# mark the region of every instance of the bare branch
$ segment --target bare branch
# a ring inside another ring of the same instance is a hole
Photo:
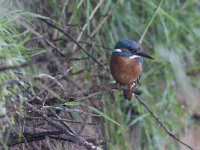
[[[19,127],[13,127],[8,139],[7,144],[7,145],[11,147],[11,146],[15,146],[15,145],[24,143],[28,142],[32,142],[37,141],[44,140],[48,137],[49,137],[53,139],[59,140],[63,140],[69,142],[73,142],[72,137],[68,135],[64,134],[61,131],[57,130],[49,130],[41,128],[29,127],[24,126],[23,128]],[[94,140],[92,139],[86,139],[89,141]],[[22,136],[18,135],[21,134],[22,134]]]
[[[40,116],[44,119],[50,124],[54,127],[56,128],[63,133],[67,135],[71,136],[71,138],[72,142],[82,145],[88,148],[89,149],[94,150],[98,150],[102,149],[98,147],[94,145],[94,144],[87,141],[83,139],[77,135],[72,133],[59,123],[58,122],[53,120],[44,113],[44,112],[37,109],[32,105],[25,101],[24,100],[23,104],[25,107],[30,109],[34,112]]]
[[[18,127],[14,127],[13,129],[12,127],[12,131],[9,136],[7,143],[8,146],[12,146],[23,143],[27,142],[31,142],[36,141],[43,140],[47,137],[46,136],[54,135],[58,135],[63,133],[57,130],[57,131],[43,129],[39,128],[23,127],[23,131],[22,132],[22,128]],[[19,133],[20,134],[21,134],[22,133],[23,137],[22,135],[20,139]],[[71,141],[70,136],[68,138],[69,141]]]
[[[111,84],[106,84],[98,86],[93,86],[88,89],[87,89],[80,91],[73,92],[69,93],[69,91],[66,91],[63,96],[64,96],[65,99],[75,99],[79,97],[84,97],[82,96],[86,97],[90,95],[91,94],[97,93],[100,92],[111,92],[109,91],[120,89],[120,90],[129,89],[129,87],[127,85],[121,86],[118,87],[115,83],[109,83]],[[141,95],[142,93],[139,89],[135,88],[133,88],[132,92],[138,95]]]
[[[163,129],[164,129],[165,132],[172,138],[180,143],[184,145],[191,150],[195,150],[193,148],[184,142],[178,137],[175,136],[162,122],[159,117],[155,115],[148,105],[138,96],[137,95],[135,96],[136,98],[140,103],[141,104],[143,105],[150,114],[156,121],[161,127]]]
[[[21,64],[15,65],[5,65],[7,66],[0,65],[0,72],[8,70],[17,69],[26,67],[31,65],[35,65],[35,63],[43,63],[48,61],[48,59],[46,58],[41,58],[43,59],[38,58],[37,59],[33,59],[27,62]]]
[[[56,29],[62,33],[73,42],[82,50],[90,57],[92,58],[95,63],[96,63],[101,67],[105,69],[104,65],[100,62],[99,61],[95,56],[90,53],[83,47],[82,46],[82,45],[78,43],[80,42],[78,42],[72,37],[70,35],[60,28],[44,19],[39,18],[41,19],[41,20],[50,26]]]
[[[91,94],[102,92],[110,92],[117,89],[120,90],[129,89],[129,87],[125,85],[126,86],[122,86],[118,87],[115,83],[106,84],[98,86],[95,85],[91,87],[88,89],[83,89],[80,87],[81,90],[70,92],[65,90],[61,83],[55,78],[49,75],[45,74],[41,74],[34,77],[37,78],[46,78],[52,81],[53,81],[54,86],[58,86],[59,87],[61,92],[59,94],[66,99],[76,99],[79,97],[86,97],[90,95]],[[32,105],[25,101],[24,100],[24,105],[25,107],[30,109],[37,114],[43,118],[53,126],[57,128],[58,130],[67,135],[72,137],[71,141],[78,144],[83,145],[89,148],[90,149],[100,149],[87,141],[81,138],[74,132],[72,132],[67,128],[62,125],[58,122],[53,119],[49,118],[44,112],[37,109]],[[175,140],[189,148],[190,150],[194,150],[193,148],[184,142],[178,137],[173,134],[162,122],[158,116],[154,114],[152,110],[150,108],[138,95],[142,94],[141,93],[141,91],[139,89],[135,88],[133,88],[132,92],[135,93],[135,96],[138,101],[142,104],[150,114],[156,121],[167,134]]]

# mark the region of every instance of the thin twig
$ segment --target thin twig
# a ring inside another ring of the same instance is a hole
[[[50,51],[51,51],[49,46],[53,47],[62,57],[65,57],[65,55],[62,51],[62,50],[58,48],[54,45],[55,44],[51,42],[47,39],[41,34],[35,30],[33,28],[27,21],[20,19],[22,20],[15,20],[15,22],[16,22],[22,26],[23,27],[29,30],[32,34],[36,35],[36,36],[39,40],[39,41],[42,45],[42,46],[48,50],[47,53],[48,54],[53,57],[50,53]]]
[[[65,90],[61,83],[54,77],[50,76],[52,75],[44,74],[37,74],[39,75],[34,75],[36,76],[32,77],[37,79],[38,78],[42,79],[40,78],[45,78],[49,80],[50,81],[51,81],[60,88],[60,89],[63,93]]]
[[[89,125],[93,125],[96,126],[100,125],[97,123],[87,122],[79,121],[68,119],[55,119],[57,118],[53,119],[61,122],[77,123]]]
[[[60,28],[53,24],[49,22],[44,19],[43,19],[39,18],[48,25],[54,28],[55,28],[62,33],[73,42],[82,50],[91,58],[93,58],[91,59],[101,67],[105,69],[104,64],[101,63],[103,62],[99,62],[97,58],[86,50],[84,47],[81,47],[83,46],[72,37],[70,36],[72,35],[70,35]]]
[[[42,140],[43,140],[48,136],[54,135],[59,136],[57,135],[64,134],[60,131],[43,129],[41,128],[36,128],[28,127],[24,126],[22,130],[22,128],[18,126],[19,127],[14,127],[11,129],[10,130],[12,131],[10,135],[9,136],[7,143],[6,143],[8,147],[14,146],[18,144],[29,142],[37,141]],[[19,133],[22,133],[23,137],[20,138]],[[69,139],[68,137],[69,143],[71,138],[68,135]]]
[[[82,97],[82,96],[86,97],[92,94],[100,92],[107,92],[111,91],[115,89],[119,89],[123,90],[125,89],[129,89],[129,87],[125,85],[126,86],[122,86],[118,87],[115,83],[112,83],[104,85],[96,86],[96,85],[91,87],[91,88],[83,90],[81,87],[79,87],[80,91],[76,91],[75,93],[67,93],[70,91],[64,91],[64,87],[61,85],[57,79],[49,75],[44,74],[36,76],[41,78],[41,77],[49,79],[54,81],[54,84],[60,87],[61,91],[60,95],[64,94],[62,95],[67,99],[74,99],[78,97]],[[190,150],[194,150],[193,148],[184,142],[178,137],[175,136],[162,122],[159,117],[155,115],[148,105],[138,96],[139,94],[140,96],[141,92],[139,89],[135,88],[133,88],[132,92],[135,93],[135,96],[138,101],[144,106],[151,115],[164,130],[168,135],[180,143],[184,145],[190,149]],[[74,137],[77,138],[77,136],[72,133],[68,131],[67,132],[65,131],[66,129],[62,126],[47,116],[41,111],[40,111],[35,108],[30,104],[28,102],[24,101],[24,105],[29,108],[31,109],[42,117],[46,120],[51,124],[65,133],[69,134]],[[80,144],[85,145],[82,143],[84,143],[80,138],[79,140]]]
[[[159,117],[155,115],[148,105],[137,95],[135,95],[136,98],[146,109],[157,122],[161,127],[162,128],[163,128],[166,133],[171,137],[180,143],[184,145],[191,150],[195,150],[193,148],[184,142],[178,137],[175,136],[162,122]]]
[[[24,126],[23,129],[19,126],[15,127],[12,127],[11,132],[7,141],[7,146],[12,147],[18,144],[20,144],[30,142],[45,140],[48,137],[52,138],[52,139],[68,141],[73,143],[71,136],[67,135],[62,132],[58,130],[52,130],[40,128],[32,127],[28,127]],[[20,139],[19,133],[21,133],[23,137],[21,138]],[[87,141],[90,141],[94,139],[92,139],[87,139]],[[25,119],[29,119],[31,118],[27,118]],[[1,147],[1,143],[0,145]],[[100,145],[99,143],[98,145]]]
[[[77,99],[79,96],[79,98],[84,97],[86,97],[90,95],[91,94],[97,93],[100,92],[108,92],[119,89],[122,90],[128,89],[130,88],[126,85],[120,86],[119,87],[114,83],[108,83],[110,84],[105,84],[98,86],[93,86],[87,89],[76,91],[74,92],[73,90],[71,93],[68,91],[64,92],[63,97],[66,99]],[[139,89],[135,88],[133,88],[132,91],[134,93],[137,95],[141,95],[142,93]]]
[[[32,63],[30,62],[26,62],[28,63],[25,63],[18,65],[2,66],[0,66],[0,72],[13,69],[17,69],[27,67],[28,65],[32,65]]]
[[[72,133],[59,123],[58,122],[53,120],[47,116],[44,112],[37,109],[32,105],[29,103],[25,101],[24,100],[23,104],[25,107],[30,109],[34,112],[40,116],[44,119],[50,124],[54,127],[58,129],[60,131],[67,135],[71,136],[71,140],[75,143],[82,145],[88,148],[88,149],[95,150],[100,150],[102,149],[98,147],[87,141],[76,135]]]
[[[48,59],[45,59],[45,58],[42,60],[38,58],[39,59],[33,59],[27,62],[21,64],[15,65],[4,65],[6,66],[0,65],[0,72],[6,71],[9,70],[17,69],[24,68],[28,66],[35,65],[37,63],[41,63],[48,62]]]
[[[113,49],[114,48],[107,47],[103,45],[100,45],[94,42],[95,41],[90,42],[84,41],[79,41],[79,43],[89,45],[87,46],[92,46],[93,45],[97,47],[102,48],[105,50],[107,50],[112,51]],[[69,41],[64,37],[60,38],[58,38],[52,41],[55,41],[53,42],[60,41]]]
[[[99,126],[101,124],[97,123],[87,122],[79,121],[68,119],[64,118],[66,119],[60,118],[61,119],[57,118],[51,118],[56,121],[63,122],[75,123],[76,125],[76,123],[80,124],[84,124],[89,125]],[[25,115],[27,116],[23,117],[23,119],[28,120],[42,120],[42,118],[40,117],[32,117]]]

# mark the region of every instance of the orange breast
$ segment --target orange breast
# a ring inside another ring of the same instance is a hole
[[[142,64],[137,62],[135,59],[131,59],[123,56],[114,56],[116,57],[112,57],[110,61],[110,67],[112,75],[115,80],[116,81],[122,84],[130,84],[138,78],[142,71]]]

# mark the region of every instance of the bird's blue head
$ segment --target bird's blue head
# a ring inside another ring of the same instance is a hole
[[[128,39],[122,39],[120,40],[119,40],[115,46],[114,50],[115,49],[126,49],[130,51],[136,51],[140,50],[140,45],[136,42],[132,40]]]
[[[134,55],[136,55],[151,59],[153,59],[152,57],[142,51],[140,47],[139,43],[136,42],[132,40],[128,39],[122,39],[118,41],[114,48],[115,49],[124,49],[128,50]]]

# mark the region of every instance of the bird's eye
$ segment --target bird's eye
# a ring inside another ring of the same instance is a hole
[[[135,52],[135,54],[138,54],[140,50],[141,49],[136,49]]]

